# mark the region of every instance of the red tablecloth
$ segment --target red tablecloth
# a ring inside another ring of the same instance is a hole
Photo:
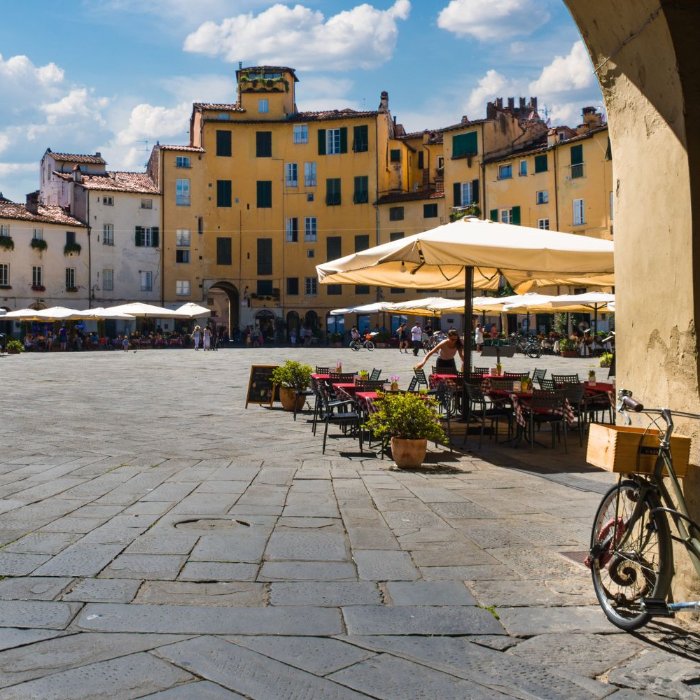
[[[592,384],[588,382],[584,382],[584,386],[586,393],[609,393],[614,392],[614,386],[612,383],[600,382],[596,382]]]
[[[312,372],[311,377],[319,381],[326,381],[331,378],[329,374],[323,374],[313,373]]]
[[[378,392],[374,391],[358,391],[354,394],[359,403],[363,406],[367,413],[373,413],[376,409],[374,402],[379,398]]]
[[[332,383],[332,387],[336,392],[339,390],[351,396],[355,396],[356,386],[354,383],[342,382],[340,383]]]

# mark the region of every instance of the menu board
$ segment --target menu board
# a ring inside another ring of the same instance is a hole
[[[275,398],[279,396],[279,388],[272,381],[272,372],[279,365],[252,365],[250,369],[250,374],[245,407],[250,403],[267,404],[271,406]]]

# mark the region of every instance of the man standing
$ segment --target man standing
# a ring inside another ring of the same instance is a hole
[[[411,328],[411,336],[413,347],[413,352],[414,356],[418,356],[418,352],[421,347],[422,343],[422,327],[417,323]]]

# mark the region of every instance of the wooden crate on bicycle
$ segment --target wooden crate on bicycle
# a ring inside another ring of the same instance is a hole
[[[606,425],[594,423],[590,425],[586,461],[595,466],[617,473],[631,473],[652,474],[658,453],[660,432],[656,430],[627,426]],[[671,438],[671,450],[674,469],[678,478],[684,477],[688,469],[691,439],[687,437],[674,435]]]

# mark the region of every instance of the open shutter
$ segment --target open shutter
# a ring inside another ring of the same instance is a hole
[[[514,206],[511,210],[511,223],[514,225],[521,225],[521,214],[519,206]]]
[[[151,228],[152,238],[152,247],[159,247],[159,227],[153,227]]]
[[[498,209],[493,209],[491,210],[490,211],[490,220],[495,221],[493,222],[498,222]]]
[[[340,153],[347,153],[347,127],[340,127]]]
[[[138,248],[143,246],[143,241],[144,237],[143,232],[143,228],[139,226],[135,226],[135,244]]]
[[[453,206],[458,207],[462,205],[461,196],[461,183],[453,183]]]
[[[479,179],[474,179],[472,182],[472,204],[479,204]]]
[[[318,155],[326,155],[326,129],[319,129],[318,134]]]

